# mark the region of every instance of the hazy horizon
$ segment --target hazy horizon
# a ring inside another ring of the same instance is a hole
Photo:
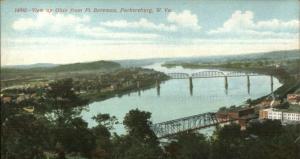
[[[212,58],[220,56],[223,57],[239,56],[243,56],[257,54],[261,54],[274,52],[285,51],[294,51],[299,50],[300,52],[300,49],[293,49],[291,50],[280,50],[264,52],[245,53],[237,54],[218,55],[208,55],[196,56],[198,55],[191,56],[173,57],[157,57],[149,58],[131,59],[124,59],[106,60],[102,60],[105,61],[114,61],[119,62],[117,61],[136,60],[147,60],[164,59],[173,59],[196,58]],[[40,64],[47,64],[60,65],[67,64],[82,63],[86,63],[98,61],[102,61],[101,59],[99,60],[95,60],[97,59],[90,61],[76,61],[69,63],[55,63],[39,62],[27,64],[23,64],[7,65],[3,65],[1,64],[2,67],[21,66],[26,66]]]
[[[19,65],[39,63],[69,63],[104,60],[139,59],[152,58],[183,57],[242,54],[283,50],[292,50],[299,49],[299,2],[295,0],[265,2],[257,1],[236,0],[234,3],[225,1],[193,1],[189,3],[182,1],[171,2],[165,1],[154,1],[145,3],[137,1],[124,2],[120,1],[105,2],[92,0],[87,2],[79,1],[75,3],[68,0],[58,3],[49,0],[43,1],[16,1],[1,1],[1,65]],[[98,12],[102,9],[117,11],[118,12]],[[19,12],[18,8],[26,8],[28,12]],[[71,9],[81,9],[81,12],[75,12]],[[135,8],[142,12],[133,12]],[[44,9],[40,13],[37,9]]]

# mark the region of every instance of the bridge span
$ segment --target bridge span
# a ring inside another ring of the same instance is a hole
[[[259,74],[248,72],[250,73],[240,72],[230,72],[212,71],[200,71],[202,72],[191,73],[193,74],[183,73],[176,73],[176,72],[166,74],[172,79],[188,79],[189,81],[190,93],[192,96],[193,92],[193,79],[196,78],[224,78],[224,85],[227,93],[229,82],[228,78],[231,77],[246,77],[247,82],[247,86],[248,94],[250,94],[250,84],[251,86],[250,77],[253,76],[264,76]],[[271,92],[273,92],[273,75],[270,75],[270,78]]]
[[[209,127],[224,123],[230,122],[235,120],[236,119],[222,118],[217,118],[216,113],[202,113],[204,114],[200,114],[182,118],[177,119],[159,123],[155,124],[152,125],[152,129],[155,134],[156,134],[158,138],[163,138],[170,137],[177,134],[182,133],[180,132],[192,131]]]
[[[175,72],[173,73],[169,73],[167,74],[170,78],[175,79],[180,79],[197,78],[208,78],[225,77],[233,77],[250,76],[260,76],[260,74],[254,73],[236,72],[229,72],[227,73],[219,71],[200,71],[202,72],[191,73],[193,74],[183,73],[179,73]]]

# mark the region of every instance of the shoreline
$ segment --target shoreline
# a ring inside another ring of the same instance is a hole
[[[133,86],[129,87],[114,91],[103,93],[104,92],[88,93],[83,95],[79,95],[83,98],[86,99],[90,100],[89,101],[88,105],[95,102],[99,102],[112,98],[117,97],[121,97],[126,94],[131,93],[143,91],[152,88],[154,88],[156,84],[156,81],[152,81],[150,82],[145,83],[147,84],[142,84],[139,89],[135,86]],[[166,78],[163,78],[159,79],[160,83],[164,83],[166,81],[170,79]]]

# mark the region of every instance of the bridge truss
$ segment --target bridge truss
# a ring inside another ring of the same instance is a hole
[[[217,71],[204,71],[200,72],[194,73],[192,75],[193,78],[203,78],[218,77],[225,77],[225,74],[223,72]]]
[[[168,76],[172,78],[173,79],[184,79],[189,78],[189,74],[185,73],[168,73]]]
[[[238,72],[230,72],[225,74],[227,75],[225,76],[229,77],[233,77],[246,76],[256,76],[260,75],[256,73],[252,73]]]
[[[154,124],[152,125],[152,129],[159,139],[160,138],[164,138],[172,136],[178,134],[182,132],[191,131],[208,127],[216,125],[222,123],[228,122],[231,120],[229,119],[223,119],[217,118],[216,113],[203,113],[205,114],[200,114],[192,116],[182,118],[168,121],[160,123]]]
[[[254,73],[236,72],[229,72],[227,73],[219,71],[203,71],[199,72],[193,73],[190,75],[186,73],[168,73],[168,76],[173,79],[179,79],[196,78],[206,78],[223,77],[233,77],[250,76],[259,76],[259,74]]]

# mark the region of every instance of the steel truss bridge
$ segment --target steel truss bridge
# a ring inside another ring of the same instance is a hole
[[[152,125],[152,129],[155,134],[156,134],[158,138],[164,138],[173,136],[180,133],[188,131],[192,131],[209,127],[214,126],[219,124],[233,121],[233,119],[225,118],[217,118],[216,113],[203,113],[205,114],[200,114],[182,118],[177,119],[159,123],[155,124]]]
[[[169,73],[167,74],[170,78],[175,79],[179,79],[196,78],[206,78],[223,77],[233,77],[250,76],[259,76],[259,74],[254,73],[236,72],[229,72],[227,73],[219,71],[200,71],[202,72],[192,73],[191,75],[187,73]]]

